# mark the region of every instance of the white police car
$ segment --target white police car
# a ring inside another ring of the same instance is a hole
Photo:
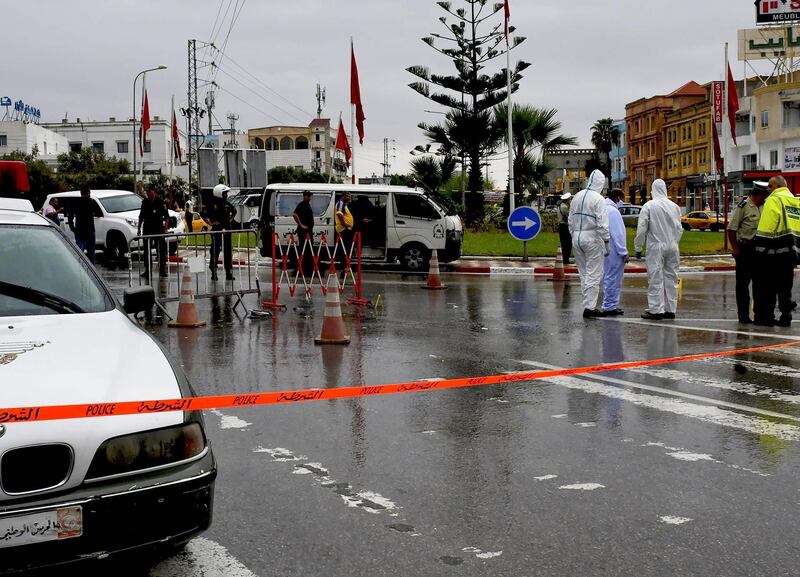
[[[123,306],[115,300],[90,263],[62,233],[45,218],[9,200],[0,198],[0,573],[117,555],[179,545],[210,526],[216,465],[199,412],[180,412],[34,422],[26,422],[26,412],[3,411],[15,407],[177,398],[193,395],[188,381],[155,340],[126,315],[147,309],[154,303],[152,289],[145,287],[126,291]]]

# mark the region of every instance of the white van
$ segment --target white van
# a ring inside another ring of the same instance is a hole
[[[274,184],[267,186],[262,199],[262,232],[276,232],[285,244],[291,235],[296,233],[297,226],[292,216],[297,205],[301,202],[304,191],[312,191],[311,205],[315,220],[314,241],[317,246],[324,233],[331,247],[335,238],[335,204],[345,191],[350,194],[350,210],[356,222],[355,230],[361,232],[362,262],[399,262],[409,270],[426,270],[432,249],[437,249],[440,262],[450,262],[461,257],[463,230],[459,216],[419,190],[397,186],[339,184]],[[262,255],[270,254],[269,234],[263,235]]]

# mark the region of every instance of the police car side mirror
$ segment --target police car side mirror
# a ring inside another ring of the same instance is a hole
[[[143,286],[126,289],[123,294],[123,307],[127,315],[134,314],[147,311],[151,309],[155,303],[155,296],[154,289],[149,286]]]

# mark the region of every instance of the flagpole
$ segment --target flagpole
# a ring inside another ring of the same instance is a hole
[[[143,181],[144,160],[144,147],[146,136],[144,133],[144,125],[142,121],[140,124],[140,151],[141,161],[139,167],[139,179],[137,180]],[[142,114],[139,115],[141,120],[143,115],[144,110],[144,106],[146,91],[146,71],[142,77]]]
[[[175,148],[175,143],[172,137],[172,133],[174,130],[174,126],[171,126],[170,141],[170,153],[169,174],[169,178],[170,182],[174,187],[174,170]],[[171,125],[174,118],[174,93],[171,99],[171,109],[173,118],[171,118]]]
[[[728,171],[727,162],[729,123],[728,112],[729,92],[730,88],[728,80],[729,63],[728,56],[728,44],[726,41],[725,46],[724,95],[724,111],[725,116],[723,124],[723,130],[725,135],[724,140],[725,146],[723,156],[723,167],[724,183],[723,187],[724,203],[724,219],[723,250],[728,251],[728,238],[727,234],[728,220]]]
[[[513,154],[514,150],[513,141],[512,121],[513,117],[512,90],[512,78],[510,64],[510,48],[508,40],[508,36],[506,36],[507,50],[507,80],[508,102],[507,106],[508,126],[508,154],[509,176],[509,214],[515,210],[515,191]]]
[[[356,155],[355,140],[356,126],[355,128],[356,105],[352,101],[352,60],[354,52],[353,37],[350,37],[351,43],[351,138],[353,138],[353,144],[351,152],[352,155],[351,160],[351,180],[352,184],[356,184]]]

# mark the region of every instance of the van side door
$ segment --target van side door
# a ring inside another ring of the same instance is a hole
[[[393,206],[392,225],[388,231],[389,248],[398,249],[411,242],[416,242],[422,244],[429,249],[444,249],[446,240],[444,218],[432,204],[421,194],[398,192],[393,192]]]

